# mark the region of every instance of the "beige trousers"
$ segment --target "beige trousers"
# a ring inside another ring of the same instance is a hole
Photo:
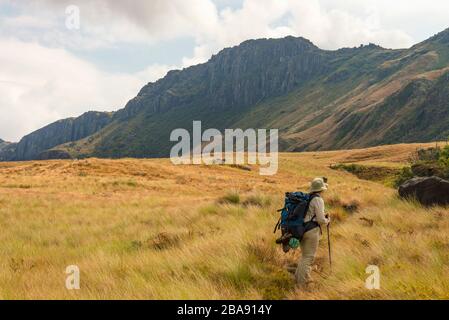
[[[319,244],[320,236],[320,228],[314,228],[304,234],[303,238],[300,244],[301,252],[301,256],[295,275],[297,284],[301,286],[307,284],[311,279],[311,268],[314,261],[316,252]]]

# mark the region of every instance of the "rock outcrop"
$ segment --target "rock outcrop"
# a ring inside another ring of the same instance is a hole
[[[129,102],[123,110],[118,111],[115,117],[119,119],[125,119],[143,111],[147,114],[164,112],[176,107],[188,108],[207,103],[207,107],[220,111],[227,109],[248,107],[266,99],[286,94],[312,78],[322,75],[331,69],[331,59],[335,58],[335,53],[321,50],[308,40],[303,38],[288,37],[283,39],[272,39],[250,40],[232,48],[227,48],[215,55],[206,63],[179,70],[171,71],[161,80],[144,86],[136,97]]]
[[[449,181],[444,180],[440,178],[434,176],[432,177],[422,177],[414,178],[406,182],[400,186],[399,191],[399,195],[403,198],[407,199],[411,199],[415,198],[417,200],[422,204],[426,206],[441,205],[449,205]]]
[[[13,158],[14,158],[16,147],[17,144],[15,143],[8,142],[1,139],[0,140],[0,161],[8,161]]]
[[[10,144],[2,139],[0,139],[0,152],[6,147]]]
[[[55,152],[46,153],[44,152],[56,146],[69,142],[80,140],[95,133],[109,124],[112,120],[112,113],[102,112],[92,112],[85,113],[79,117],[60,120],[44,127],[24,137],[17,143],[10,144],[0,149],[0,161],[12,161],[35,160],[44,159],[47,157],[55,158],[58,154],[67,159],[67,153]]]

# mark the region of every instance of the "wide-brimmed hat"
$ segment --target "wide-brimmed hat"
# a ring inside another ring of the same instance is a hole
[[[315,192],[319,192],[324,191],[328,189],[328,184],[324,182],[323,178],[316,178],[311,182],[310,189],[310,193]]]

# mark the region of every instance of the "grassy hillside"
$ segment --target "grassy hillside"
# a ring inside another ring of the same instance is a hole
[[[174,166],[167,160],[110,160],[50,161],[0,164],[0,243],[0,299],[58,298],[63,299],[152,299],[219,299],[251,298],[286,299],[438,299],[449,298],[449,210],[441,208],[425,209],[416,204],[399,200],[394,190],[380,183],[361,180],[346,172],[329,169],[332,163],[355,163],[373,166],[401,167],[418,145],[395,145],[362,150],[281,154],[279,173],[272,177],[259,177],[257,168],[222,166]],[[299,252],[284,254],[275,246],[272,232],[285,190],[305,190],[311,178],[323,175],[329,176],[331,188],[324,196],[333,220],[332,232],[334,268],[329,272],[325,235],[321,242],[314,275],[316,282],[309,292],[301,292],[295,289],[287,267],[297,261]],[[81,291],[65,290],[65,267],[74,264],[81,268]],[[370,264],[378,265],[381,272],[381,290],[365,290],[365,268]]]

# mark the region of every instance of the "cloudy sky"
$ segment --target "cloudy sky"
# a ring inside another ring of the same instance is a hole
[[[107,0],[0,0],[0,138],[15,142],[28,133],[58,119],[78,115],[89,110],[115,110],[124,106],[127,101],[136,95],[142,86],[163,76],[170,69],[180,68],[207,61],[211,55],[226,47],[232,46],[251,38],[302,36],[309,39],[323,49],[334,49],[373,42],[389,48],[405,48],[423,40],[448,27],[449,1],[445,0],[198,0],[131,0],[127,1]],[[79,29],[77,24],[79,10]]]

